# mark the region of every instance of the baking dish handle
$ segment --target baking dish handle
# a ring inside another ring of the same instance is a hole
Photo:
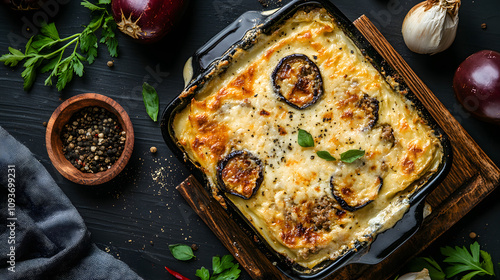
[[[247,32],[254,29],[264,22],[275,10],[271,10],[269,11],[248,11],[243,14],[200,48],[195,53],[188,61],[185,67],[191,67],[191,71],[187,76],[185,70],[185,81],[188,84],[196,77],[210,68],[213,64],[221,59],[224,55],[235,47],[234,42],[240,42]]]
[[[390,228],[376,236],[375,240],[369,246],[366,253],[362,254],[355,258],[350,260],[349,263],[369,264],[371,265],[379,263],[406,242],[409,238],[415,234],[420,227],[423,219],[423,210],[425,202],[425,197],[422,197],[419,201],[412,205],[405,214],[406,218],[399,220],[394,227]]]

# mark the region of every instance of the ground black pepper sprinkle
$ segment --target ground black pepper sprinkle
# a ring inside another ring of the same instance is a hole
[[[63,147],[63,153],[68,160],[78,169],[83,172],[90,173],[95,173],[105,171],[113,165],[121,155],[125,145],[126,137],[126,133],[121,127],[115,115],[103,108],[99,107],[85,107],[74,114],[66,125],[62,129],[61,136]]]

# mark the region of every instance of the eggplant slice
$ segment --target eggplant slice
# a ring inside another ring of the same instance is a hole
[[[333,175],[330,180],[330,184],[333,196],[342,208],[348,211],[353,212],[366,206],[376,198],[383,184],[383,179],[379,176],[358,176],[350,174],[346,176],[340,175]]]
[[[396,141],[394,134],[394,132],[390,124],[383,124],[381,130],[381,134],[380,138],[386,143],[390,144],[392,148],[395,145]]]
[[[257,191],[263,180],[263,166],[260,160],[249,152],[247,151],[238,150],[230,153],[227,157],[220,161],[217,167],[217,174],[218,184],[221,189],[226,192],[244,199],[250,199]]]
[[[365,113],[368,120],[367,126],[364,128],[367,129],[367,130],[373,128],[377,122],[379,117],[379,102],[377,99],[366,94],[363,94],[362,98],[358,101],[357,106],[359,108]]]
[[[278,95],[279,99],[285,102],[296,109],[304,109],[316,103],[319,98],[323,93],[323,83],[320,71],[316,64],[305,55],[301,54],[292,54],[281,59],[272,74],[272,79],[274,91]]]

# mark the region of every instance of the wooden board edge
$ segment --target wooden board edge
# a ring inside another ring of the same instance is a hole
[[[254,243],[235,221],[231,218],[220,204],[215,199],[211,198],[206,189],[197,181],[193,175],[191,175],[176,188],[191,207],[205,223],[253,279],[269,279],[284,280],[289,279],[274,266],[269,260],[257,247]]]
[[[443,208],[427,220],[427,224],[415,235],[397,251],[411,249],[411,253],[397,259],[396,264],[390,262],[390,257],[378,265],[351,265],[341,269],[327,279],[337,279],[340,275],[345,279],[385,279],[389,279],[396,272],[395,268],[400,266],[409,259],[421,252],[431,243],[455,223],[448,223],[437,227],[440,233],[429,235],[427,230],[443,219],[450,219],[449,214],[456,209],[460,219],[485,197],[498,186],[500,179],[500,171],[478,146],[472,138],[461,126],[439,100],[434,96],[430,90],[416,75],[397,52],[391,46],[366,16],[362,15],[354,23],[358,29],[393,68],[400,73],[407,82],[409,87],[420,99],[426,108],[438,108],[430,112],[442,128],[449,128],[445,132],[453,137],[464,138],[472,144],[470,154],[484,156],[478,164],[483,167],[473,181],[465,182],[462,189],[457,187],[458,191],[479,192],[479,199],[463,207],[463,203],[458,203],[453,198],[449,198]],[[188,203],[250,275],[254,279],[288,279],[271,263],[246,234],[230,217],[218,202],[214,200],[197,180],[191,175],[176,188]],[[420,235],[426,242],[425,247],[416,242]],[[234,236],[238,236],[239,245],[235,246]],[[376,34],[378,42],[368,40]],[[388,53],[392,53],[390,57],[383,56]],[[379,49],[381,43],[384,49]]]
[[[363,15],[353,22],[361,33],[369,42],[396,71],[402,75],[410,88],[422,102],[426,108],[431,108],[430,112],[439,124],[451,138],[458,138],[469,143],[466,153],[473,155],[470,159],[478,166],[477,175],[456,188],[456,192],[452,193],[440,208],[438,212],[429,217],[419,231],[392,255],[400,253],[396,263],[392,262],[389,270],[385,269],[390,261],[391,257],[379,264],[374,266],[358,265],[355,270],[347,268],[339,274],[350,279],[354,274],[359,276],[355,279],[373,279],[372,277],[379,279],[390,279],[395,272],[394,267],[400,267],[407,261],[421,252],[466,214],[496,188],[500,183],[500,170],[456,120],[446,108],[433,94],[430,90],[413,71],[400,55],[393,48],[367,16]],[[476,199],[472,202],[465,199],[463,192],[473,193]],[[415,243],[416,239],[425,240],[424,245]],[[455,221],[452,223],[441,223],[442,219]],[[401,254],[401,251],[411,252]]]
[[[362,15],[353,22],[355,26],[365,38],[388,63],[395,70],[402,76],[411,90],[419,99],[436,121],[449,137],[453,143],[454,140],[471,144],[466,147],[461,152],[466,153],[469,160],[474,162],[477,166],[481,166],[480,171],[484,177],[492,181],[500,181],[500,170],[471,137],[426,85],[416,74],[402,57],[392,46],[366,15]]]

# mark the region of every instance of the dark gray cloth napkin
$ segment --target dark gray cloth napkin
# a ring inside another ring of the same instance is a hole
[[[90,240],[90,235],[81,216],[43,166],[23,144],[19,143],[0,126],[0,279],[4,280],[17,279],[38,280],[36,279],[107,280],[129,280],[142,279],[124,263],[99,249]]]

